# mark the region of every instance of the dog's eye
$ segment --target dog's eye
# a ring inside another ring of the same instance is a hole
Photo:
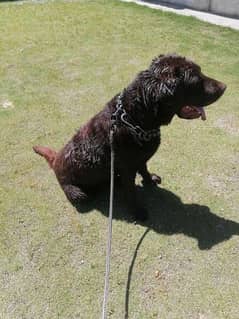
[[[189,80],[190,84],[193,84],[198,82],[199,78],[195,75],[191,76]]]
[[[189,79],[188,84],[190,85],[194,85],[192,86],[196,85],[200,85],[202,81],[201,77],[200,76],[196,74],[192,74]]]

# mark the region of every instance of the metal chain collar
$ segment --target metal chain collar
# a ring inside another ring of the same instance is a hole
[[[124,91],[120,93],[117,99],[116,109],[114,113],[112,114],[111,118],[112,126],[115,127],[122,125],[122,124],[129,129],[136,139],[137,143],[142,146],[142,142],[148,142],[154,138],[159,137],[160,135],[160,131],[159,129],[155,129],[144,131],[146,130],[142,129],[139,125],[136,125],[132,124],[133,120],[129,118],[131,117],[126,113],[126,111],[123,107],[122,99]]]

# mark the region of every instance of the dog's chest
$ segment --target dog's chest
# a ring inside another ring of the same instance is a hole
[[[160,136],[157,137],[147,142],[143,142],[139,145],[133,136],[127,136],[127,139],[118,138],[115,145],[115,150],[117,162],[119,162],[121,167],[125,162],[125,165],[134,166],[141,166],[141,165],[149,160],[157,150],[160,144]]]

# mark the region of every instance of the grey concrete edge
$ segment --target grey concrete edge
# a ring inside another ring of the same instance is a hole
[[[231,28],[237,30],[239,30],[239,19],[237,19],[226,17],[221,16],[214,14],[201,11],[198,11],[178,6],[170,6],[170,4],[165,5],[165,2],[154,1],[134,0],[121,0],[119,1],[130,3],[135,3],[139,5],[146,6],[151,8],[174,13],[187,16],[192,16],[197,18],[203,21],[217,25],[218,25]]]

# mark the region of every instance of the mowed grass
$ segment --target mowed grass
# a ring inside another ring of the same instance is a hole
[[[0,126],[1,130],[0,159],[0,319],[88,319],[100,317],[103,292],[107,225],[108,195],[107,190],[94,201],[86,213],[79,214],[67,201],[54,176],[43,159],[33,153],[32,146],[36,144],[49,145],[58,150],[70,138],[79,127],[104,106],[109,99],[124,88],[140,70],[146,69],[152,58],[161,53],[175,52],[189,57],[199,63],[207,74],[225,82],[228,86],[226,93],[216,104],[208,108],[206,123],[199,120],[186,121],[175,118],[170,126],[162,129],[162,145],[149,164],[150,170],[162,175],[162,186],[154,190],[138,189],[150,212],[150,221],[144,225],[135,225],[117,196],[113,228],[112,267],[110,285],[109,318],[151,319],[238,319],[239,273],[239,169],[239,32],[205,23],[189,17],[184,17],[110,0],[86,1],[80,0],[36,3],[4,2],[0,4]]]

